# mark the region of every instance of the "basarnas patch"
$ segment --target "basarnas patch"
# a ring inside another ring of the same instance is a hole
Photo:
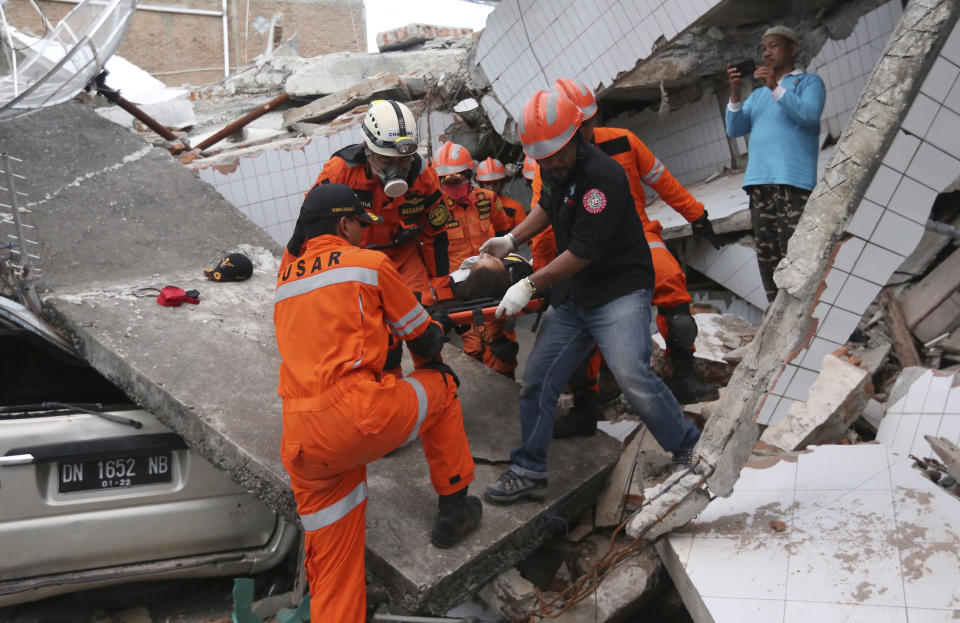
[[[596,187],[585,192],[583,196],[583,206],[586,211],[591,214],[600,214],[605,208],[607,203],[607,199],[604,193]]]
[[[441,202],[430,210],[428,214],[428,221],[433,227],[438,228],[444,225],[449,219],[450,215],[448,209],[445,204]]]

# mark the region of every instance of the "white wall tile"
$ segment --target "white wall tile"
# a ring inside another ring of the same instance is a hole
[[[920,224],[924,224],[928,217],[933,203],[938,193],[934,190],[909,177],[903,177],[887,205],[888,209],[893,211]]]
[[[909,110],[902,124],[902,128],[913,134],[921,137],[925,136],[940,106],[936,101],[921,93],[916,98],[911,105]]]
[[[903,257],[893,252],[868,242],[853,268],[852,273],[876,284],[885,285],[890,277],[903,261]]]
[[[886,206],[902,177],[901,174],[889,167],[881,165],[876,173],[865,194],[865,198],[881,206]]]
[[[868,239],[884,211],[884,208],[871,201],[864,199],[856,210],[847,227],[846,231],[849,233],[864,239]]]
[[[960,69],[955,65],[941,56],[935,61],[921,87],[921,92],[927,95],[938,102],[943,102],[953,84],[960,73]]]
[[[884,156],[882,163],[900,172],[906,172],[909,165],[921,142],[920,138],[908,134],[899,129],[895,138],[887,152]]]
[[[838,307],[851,312],[859,316],[865,312],[870,303],[874,300],[881,290],[882,286],[872,283],[851,274],[844,284],[843,289],[834,304]]]
[[[960,114],[946,108],[940,108],[935,117],[925,138],[929,142],[950,154],[956,156],[960,156]]]
[[[957,65],[960,65],[960,26],[955,25],[943,47],[940,54],[945,58]]]
[[[939,192],[943,191],[946,187],[955,181],[960,173],[960,160],[938,149],[927,143],[923,143],[917,151],[906,172],[908,176]]]
[[[840,343],[845,343],[859,322],[860,314],[856,314],[834,306],[817,328],[816,335],[828,340]]]
[[[886,210],[880,220],[869,241],[906,257],[913,253],[924,232],[924,226],[897,214],[890,210]]]

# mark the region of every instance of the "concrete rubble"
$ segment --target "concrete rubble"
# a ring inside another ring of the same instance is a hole
[[[808,446],[837,440],[841,438],[863,411],[873,392],[868,371],[833,354],[829,354],[824,357],[819,376],[809,390],[810,398],[807,402],[797,401],[791,406],[784,420],[766,429],[760,437],[760,441],[773,450],[782,451],[800,450]]]
[[[825,122],[820,178],[776,277],[781,292],[768,304],[760,283],[743,180],[746,144],[718,138],[719,159],[692,164],[691,133],[706,133],[706,116],[720,117],[727,96],[719,76],[730,58],[755,56],[756,40],[770,23],[783,21],[801,31],[804,61],[838,40],[856,40],[864,16],[888,4],[881,0],[815,1],[789,14],[779,4],[728,0],[629,59],[597,90],[610,125],[632,128],[644,139],[656,124],[675,128],[678,138],[654,137],[651,146],[707,207],[723,247],[691,239],[690,224],[654,195],[647,208],[705,302],[723,299],[724,309],[697,304],[696,367],[702,378],[722,388],[720,401],[686,408],[704,430],[693,469],[669,474],[669,459],[622,398],[607,405],[601,435],[552,445],[551,495],[546,504],[487,513],[481,535],[449,556],[421,547],[427,528],[417,503],[431,495],[426,485],[408,493],[422,463],[418,447],[405,448],[370,468],[371,505],[368,514],[368,566],[391,606],[405,613],[438,613],[475,596],[509,620],[620,621],[661,588],[663,564],[695,623],[779,620],[776,609],[818,619],[859,614],[868,605],[907,615],[934,582],[960,555],[957,531],[937,528],[917,515],[949,516],[952,488],[916,480],[908,456],[941,463],[945,477],[960,479],[960,391],[950,364],[960,362],[960,254],[952,236],[924,230],[921,222],[960,223],[960,192],[949,170],[932,181],[924,172],[893,167],[906,141],[917,154],[936,150],[940,162],[960,161],[960,145],[937,142],[926,130],[952,95],[933,96],[928,74],[942,76],[945,50],[959,66],[958,6],[933,0],[912,0],[890,32],[883,53],[840,126]],[[416,24],[378,35],[379,54],[339,53],[303,60],[293,41],[220,83],[146,109],[194,143],[283,92],[295,99],[222,143],[173,163],[128,135],[118,137],[117,157],[66,177],[51,176],[50,215],[66,201],[95,206],[94,180],[119,195],[80,226],[87,235],[109,222],[167,278],[204,288],[204,303],[188,321],[202,333],[226,338],[222,349],[198,354],[190,366],[212,367],[242,352],[243,370],[229,366],[225,375],[258,397],[247,404],[229,396],[210,396],[176,372],[184,354],[176,343],[182,319],[167,318],[127,294],[132,286],[155,278],[136,267],[111,268],[109,244],[97,237],[85,274],[77,275],[67,242],[45,241],[51,266],[61,273],[47,284],[45,315],[75,342],[86,358],[212,461],[280,512],[293,515],[293,503],[274,447],[278,424],[267,277],[245,284],[256,303],[234,324],[226,322],[236,297],[208,291],[196,269],[222,251],[244,244],[258,257],[258,270],[269,276],[308,186],[331,153],[361,139],[358,124],[371,99],[407,100],[416,113],[424,152],[455,139],[478,156],[497,155],[511,164],[520,158],[515,129],[516,101],[503,98],[503,81],[521,54],[511,48],[510,68],[491,69],[493,44],[461,30]],[[461,395],[480,483],[493,478],[509,458],[503,432],[519,439],[515,385],[447,347],[446,357],[466,379]],[[161,198],[165,187],[190,188],[193,196],[173,213],[195,228],[183,238],[194,242],[186,258],[152,250],[155,232],[171,228],[111,174],[120,170]],[[669,535],[613,568],[578,604],[567,601],[611,549],[610,531],[627,526],[612,548],[624,550]],[[927,185],[904,202],[919,205],[907,220],[894,209],[864,225],[866,209],[886,209],[881,190],[893,177]],[[53,146],[52,126],[97,123],[87,110],[62,108],[35,116],[30,129]],[[544,580],[522,571],[555,537],[576,550]],[[840,592],[823,607],[797,605],[816,582],[803,565],[823,570]],[[658,333],[651,367],[666,379],[672,374]],[[857,466],[860,458],[892,478],[893,487],[862,486],[877,475]],[[945,594],[934,609],[960,611],[960,595],[940,585]],[[908,336],[898,339],[887,299],[897,301]],[[891,519],[877,500],[889,498],[909,519]],[[829,457],[849,468],[824,485]],[[793,559],[800,561],[781,586],[771,578]],[[861,520],[869,516],[887,541],[869,550],[876,537]],[[789,479],[802,468],[815,474],[809,488]],[[899,339],[916,349],[915,362],[890,345]],[[507,193],[526,202],[526,185],[514,179]],[[516,3],[505,0],[490,19],[507,19]],[[903,235],[882,238],[881,225],[895,220]],[[527,19],[547,20],[545,4],[533,4]],[[98,114],[127,126],[130,120],[102,107]],[[902,561],[899,590],[887,559]],[[883,275],[867,276],[863,263],[883,264]],[[854,545],[838,545],[817,531],[843,536]],[[893,258],[864,260],[873,247]],[[800,594],[789,589],[796,576],[806,583]],[[259,361],[256,379],[247,378],[250,361]],[[696,123],[679,122],[695,108]],[[842,548],[835,562],[825,551]]]

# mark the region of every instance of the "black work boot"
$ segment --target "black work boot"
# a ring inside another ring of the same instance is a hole
[[[693,351],[679,348],[670,350],[670,358],[673,364],[673,375],[670,387],[679,403],[684,404],[712,401],[720,398],[717,388],[700,380],[695,372]]]
[[[435,547],[443,549],[451,548],[459,543],[479,526],[482,516],[482,503],[478,497],[466,495],[467,490],[463,489],[459,492],[446,496],[439,496],[438,511],[431,534],[431,542]]]
[[[597,432],[597,422],[603,419],[603,412],[600,406],[598,394],[590,389],[574,394],[572,408],[566,416],[556,420],[553,432],[553,438],[558,439],[581,436],[592,436]]]

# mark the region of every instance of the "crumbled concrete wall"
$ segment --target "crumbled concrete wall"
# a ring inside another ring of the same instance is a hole
[[[802,349],[815,327],[809,314],[816,305],[829,259],[842,238],[843,229],[861,200],[895,134],[960,11],[957,3],[934,0],[914,0],[907,8],[838,143],[836,155],[811,196],[788,251],[775,276],[780,292],[766,314],[765,321],[733,376],[715,414],[709,420],[695,454],[707,464],[701,467],[711,495],[728,496],[758,436],[754,418],[758,403],[790,355]],[[646,506],[629,524],[628,531],[631,535],[644,534],[650,539],[690,520],[705,507],[710,498],[697,474],[687,474],[680,483]],[[664,489],[646,496],[651,500]]]

